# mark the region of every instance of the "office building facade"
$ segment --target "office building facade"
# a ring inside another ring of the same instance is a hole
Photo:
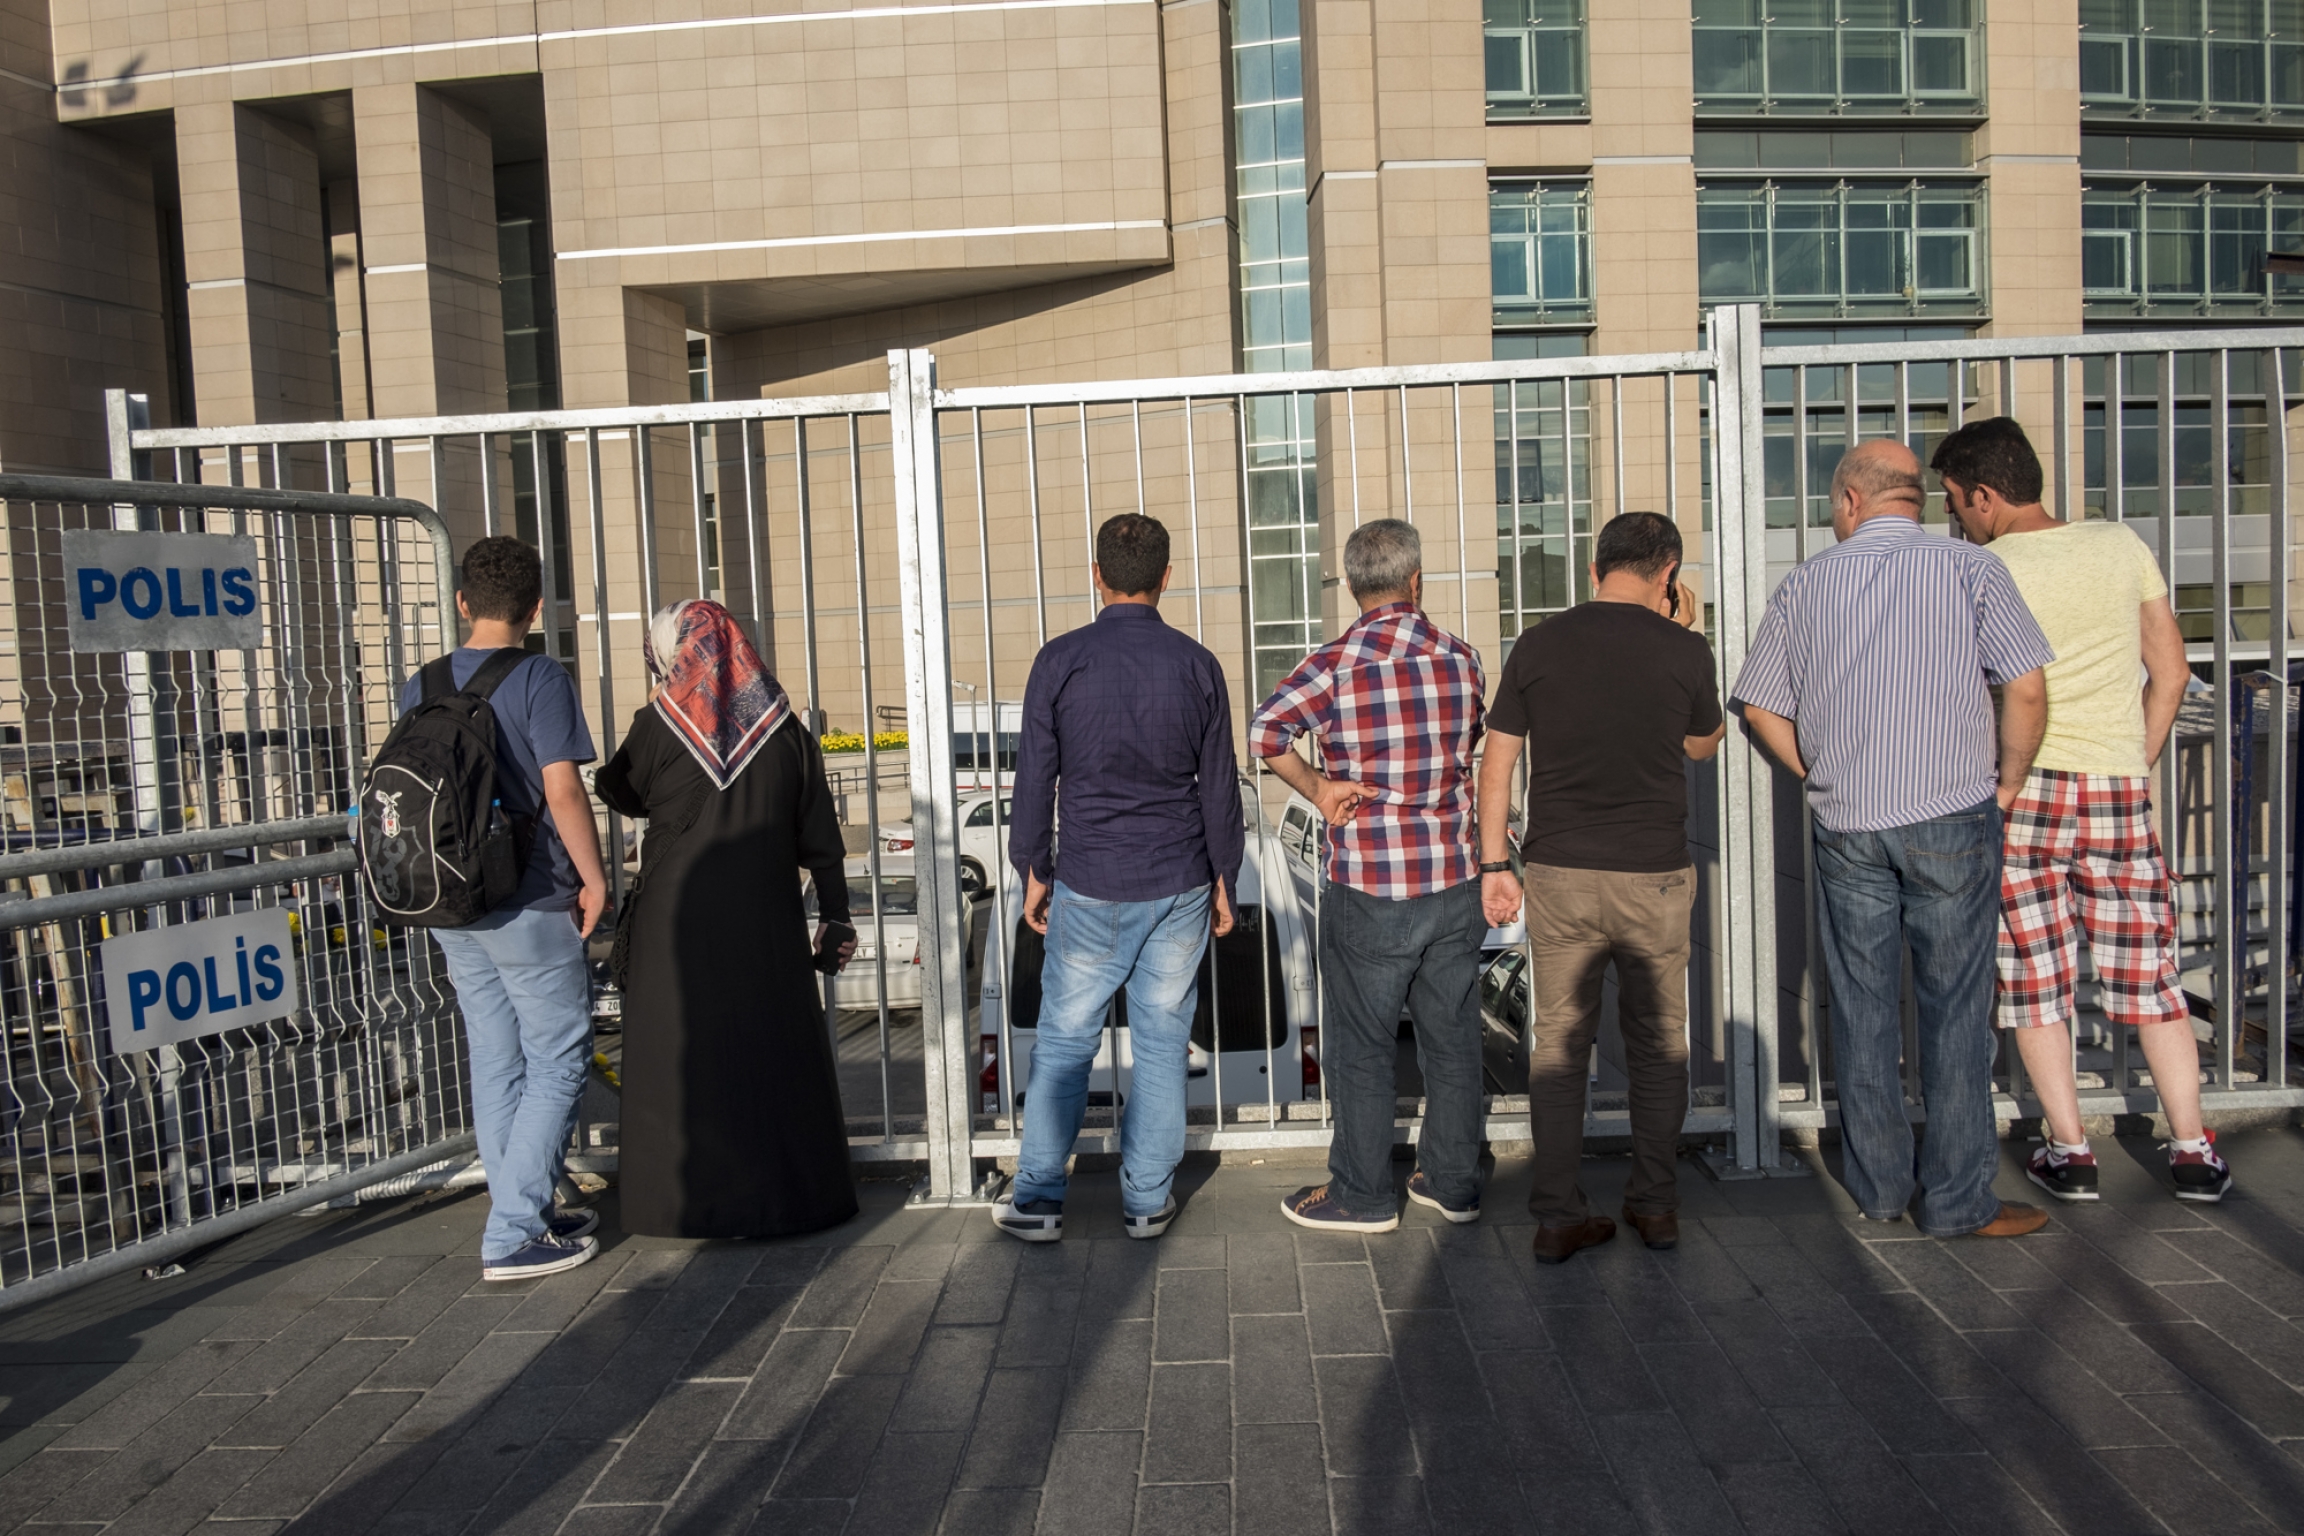
[[[1907,340],[2256,322],[2304,313],[2304,279],[2265,275],[2265,251],[2304,248],[2304,0],[1017,0],[884,6],[619,0],[177,3],[160,0],[6,0],[0,66],[18,247],[0,254],[0,294],[24,339],[1,366],[0,455],[12,469],[101,469],[103,386],[140,390],[163,425],[399,417],[885,388],[888,348],[932,347],[948,385],[1146,377],[1687,349],[1714,303],[1760,303],[1771,338]],[[1490,646],[1581,595],[1594,517],[1588,388],[1555,383],[1496,390],[1497,517],[1448,558],[1476,567],[1474,639]],[[1336,626],[1337,509],[1323,507],[1318,424],[1308,401],[1255,402],[1242,454],[1253,530],[1239,584],[1260,678]],[[1813,526],[1837,439],[1787,415],[1770,426],[1771,521]],[[566,511],[566,464],[535,455],[508,488],[523,527]],[[1912,399],[1924,433],[1943,421],[1950,376]],[[2102,503],[2102,421],[2095,422],[2087,498]]]

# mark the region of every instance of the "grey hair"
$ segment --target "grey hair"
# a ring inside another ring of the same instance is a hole
[[[1364,524],[1351,535],[1345,547],[1343,561],[1347,585],[1356,599],[1407,590],[1410,579],[1421,570],[1421,539],[1416,529],[1404,520],[1386,518]]]
[[[1905,470],[1896,461],[1897,455],[1881,452],[1866,452],[1861,448],[1844,454],[1833,473],[1829,495],[1835,503],[1843,490],[1855,490],[1861,502],[1868,503],[1880,500],[1908,499],[1917,505],[1925,502],[1924,484],[1917,469]]]

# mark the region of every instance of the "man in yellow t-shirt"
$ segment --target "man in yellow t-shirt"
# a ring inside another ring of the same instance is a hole
[[[1998,958],[1997,1023],[2011,1031],[2046,1115],[2045,1145],[2029,1160],[2028,1177],[2062,1201],[2096,1201],[2099,1173],[2080,1118],[2070,1035],[2079,935],[2086,933],[2106,1014],[2116,1027],[2135,1027],[2171,1130],[2171,1170],[2179,1200],[2218,1202],[2233,1180],[2201,1122],[2198,1055],[2189,1013],[2176,979],[2174,894],[2151,815],[2149,770],[2165,746],[2190,674],[2161,571],[2140,539],[2124,525],[2101,520],[2065,523],[2042,508],[2042,467],[2019,424],[1999,416],[1950,433],[1931,458],[1965,536],[1999,554],[2057,656],[2046,668],[2046,735],[2006,822]]]

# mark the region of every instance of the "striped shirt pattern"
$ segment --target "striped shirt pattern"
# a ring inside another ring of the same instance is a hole
[[[1371,610],[1298,666],[1257,710],[1250,724],[1250,751],[1257,759],[1278,756],[1304,731],[1317,737],[1321,772],[1333,779],[1376,785],[1382,791],[1343,828],[1328,828],[1328,879],[1379,899],[1400,900],[1445,890],[1476,878],[1478,862],[1474,839],[1473,752],[1483,730],[1485,680],[1477,651],[1436,626],[1414,605],[1399,602]]]
[[[1996,730],[1988,683],[2006,683],[2055,659],[2002,561],[1984,549],[1928,532],[1910,518],[1889,515],[1866,522],[1847,540],[1797,566],[1774,592],[1733,690],[1735,700],[1796,721],[1811,805],[1819,822],[1834,832],[1873,831],[1908,825],[1978,805],[1997,789]]]

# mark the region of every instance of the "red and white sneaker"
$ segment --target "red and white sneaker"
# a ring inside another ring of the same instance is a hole
[[[2059,1200],[2067,1202],[2099,1201],[2097,1160],[2092,1151],[2060,1152],[2044,1144],[2032,1154],[2026,1171],[2030,1180]]]
[[[2171,1142],[2169,1152],[2176,1199],[2202,1203],[2219,1203],[2234,1182],[2228,1163],[2214,1150],[2215,1131],[2208,1129],[2202,1133],[2207,1146],[2197,1150],[2186,1149]]]

